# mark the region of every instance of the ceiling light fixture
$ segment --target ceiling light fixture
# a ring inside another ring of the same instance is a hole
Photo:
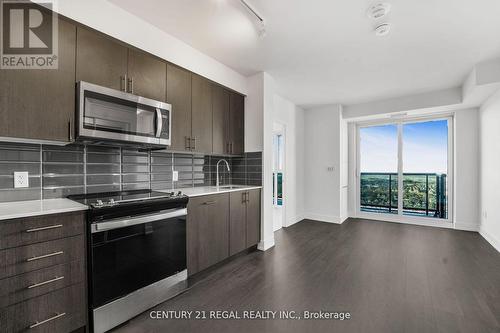
[[[387,16],[391,9],[391,5],[388,3],[377,3],[372,5],[368,8],[366,13],[369,18],[374,21],[373,31],[374,31],[376,36],[385,36],[390,32],[391,28],[391,24],[387,22]]]
[[[258,30],[258,34],[261,38],[265,37],[266,33],[265,21],[263,17],[246,1],[244,0],[240,0],[240,3],[254,16],[255,16],[258,22],[258,27],[257,25]]]
[[[388,14],[390,12],[391,6],[389,3],[378,3],[369,7],[367,11],[367,16],[371,19],[377,20],[378,19],[382,18]]]
[[[390,23],[383,23],[381,24],[376,26],[374,29],[376,36],[383,36],[387,35],[390,31],[391,26]]]

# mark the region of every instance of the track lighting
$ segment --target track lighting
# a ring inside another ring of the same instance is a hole
[[[259,37],[263,38],[266,34],[266,30],[265,21],[263,17],[246,1],[244,0],[240,0],[240,2],[257,20],[257,30]]]

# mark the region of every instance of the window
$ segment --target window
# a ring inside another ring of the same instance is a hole
[[[358,133],[359,193],[359,211],[365,213],[388,214],[413,217],[435,218],[445,220],[449,220],[450,186],[450,166],[451,118],[443,119],[429,119],[416,121],[400,121],[396,123],[359,127]]]

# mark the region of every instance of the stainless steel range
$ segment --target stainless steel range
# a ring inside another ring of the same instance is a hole
[[[179,192],[165,193],[146,190],[113,192],[70,196],[69,198],[91,207],[88,214],[89,230],[88,234],[89,306],[94,333],[104,332],[116,326],[179,293],[187,287],[186,252],[186,221],[188,197]]]

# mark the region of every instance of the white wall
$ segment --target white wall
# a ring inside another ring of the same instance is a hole
[[[262,192],[261,235],[261,240],[257,247],[264,251],[274,246],[273,213],[273,208],[272,199],[273,193],[272,189],[273,153],[273,138],[274,106],[275,84],[273,79],[268,73],[262,73],[257,77],[262,80],[261,84],[263,89],[262,100],[263,105],[262,112],[262,132],[263,136],[262,171]]]
[[[480,230],[481,235],[487,240],[500,252],[500,212],[498,200],[499,199],[500,175],[500,92],[488,100],[480,109],[480,176],[481,223]]]
[[[342,151],[344,146],[342,135],[346,131],[343,127],[341,105],[330,105],[309,109],[304,112],[305,134],[305,165],[304,169],[305,179],[305,218],[340,224],[343,220],[341,216],[344,210],[342,203],[341,183],[345,185],[342,177],[344,160]],[[329,167],[334,169],[329,172]]]
[[[454,117],[454,127],[455,132],[454,141],[455,150],[454,163],[454,173],[455,183],[454,196],[455,200],[454,207],[454,220],[455,228],[463,230],[479,231],[479,129],[479,113],[478,109],[466,109],[456,111]]]
[[[246,77],[170,35],[124,10],[104,0],[60,0],[55,10],[61,14],[74,20],[162,58],[244,94],[247,94],[247,84]]]
[[[362,118],[366,120],[370,118],[375,118],[392,113],[399,112],[420,112],[446,109],[452,106],[461,104],[463,99],[462,92],[462,87],[447,89],[425,93],[405,96],[383,100],[375,101],[364,103],[344,106],[343,115],[344,119],[351,119]]]
[[[285,98],[275,94],[274,97],[274,122],[285,126],[285,171],[284,192],[285,221],[283,226],[287,227],[297,222],[301,221],[304,217],[304,120],[304,111]]]
[[[341,113],[342,117],[340,127],[340,166],[339,170],[340,174],[340,221],[342,222],[349,217],[349,150],[348,133],[349,129],[348,124],[343,118],[343,113]]]
[[[263,150],[263,121],[264,99],[264,83],[263,72],[254,75],[248,78],[248,95],[245,101],[245,152],[257,152]]]
[[[453,142],[454,148],[454,168],[453,172],[454,176],[454,186],[453,195],[454,199],[453,212],[453,227],[462,230],[479,231],[479,225],[479,126],[479,114],[478,109],[464,109],[452,112],[454,119],[453,125],[454,129],[454,138]],[[356,216],[356,157],[356,128],[355,123],[349,123],[349,216]],[[424,116],[430,116],[428,113]]]

